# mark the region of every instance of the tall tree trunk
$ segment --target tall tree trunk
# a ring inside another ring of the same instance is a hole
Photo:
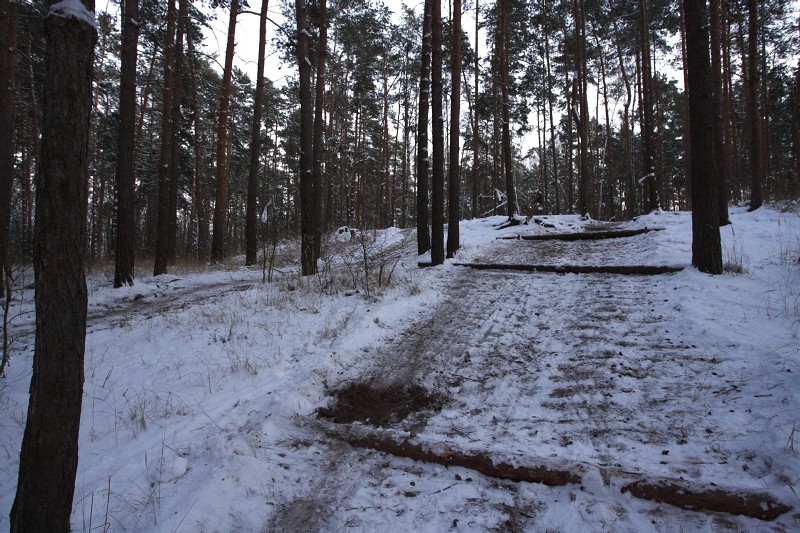
[[[453,258],[460,246],[459,224],[460,220],[460,133],[461,65],[462,59],[461,0],[453,0],[453,15],[451,31],[452,42],[451,73],[451,115],[448,177],[448,219],[447,258]]]
[[[635,214],[635,183],[633,171],[632,143],[630,123],[630,111],[633,97],[631,83],[625,65],[617,19],[612,17],[615,37],[617,56],[620,70],[624,83],[626,91],[626,98],[623,104],[623,122],[621,126],[622,132],[623,142],[625,146],[625,174],[624,178],[625,184],[625,217],[631,220]]]
[[[510,220],[518,214],[518,210],[516,193],[513,174],[511,135],[510,134],[510,115],[509,82],[508,47],[508,12],[507,0],[500,0],[501,9],[500,16],[500,79],[502,102],[502,142],[505,171],[507,202],[507,212]]]
[[[313,225],[313,261],[316,266],[321,253],[321,248],[323,221],[322,201],[323,195],[323,162],[326,150],[325,141],[325,127],[323,114],[324,106],[325,78],[325,66],[327,58],[327,28],[328,24],[327,17],[326,0],[320,0],[319,5],[320,28],[316,63],[315,109],[313,139],[313,154],[312,177],[314,214]]]
[[[442,35],[441,0],[433,0],[432,17],[432,99],[431,103],[432,113],[432,132],[433,156],[431,210],[431,260],[433,265],[438,265],[444,263],[444,232],[443,227],[444,205],[444,126],[443,103],[442,60]]]
[[[301,263],[303,276],[312,275],[318,271],[314,253],[314,241],[316,208],[314,204],[313,173],[313,130],[314,112],[311,87],[311,62],[309,58],[307,16],[305,0],[296,0],[297,44],[296,50],[299,69],[300,127],[300,152],[299,169],[300,191],[301,225]]]
[[[416,174],[417,178],[417,234],[418,254],[422,255],[431,249],[431,243],[429,223],[428,192],[428,171],[430,164],[430,156],[428,150],[428,130],[431,74],[432,20],[433,0],[425,0],[422,37],[421,66],[417,136]]]
[[[176,73],[174,66],[176,22],[176,12],[174,0],[167,0],[167,30],[163,65],[164,81],[162,97],[161,118],[161,143],[158,174],[157,201],[157,214],[155,257],[153,275],[157,276],[167,273],[168,253],[168,221],[170,169],[173,161],[172,157],[173,141],[172,133],[174,125],[172,113],[172,103]]]
[[[138,0],[126,0],[122,23],[122,36],[118,146],[116,177],[117,183],[117,239],[114,287],[118,288],[124,285],[133,285],[134,273],[135,225],[134,192],[136,169],[135,148],[136,108],[136,73],[139,27],[139,13]]]
[[[567,203],[568,205],[567,212],[571,213],[575,211],[574,194],[574,179],[573,148],[574,132],[573,125],[575,118],[574,106],[577,98],[577,91],[576,84],[570,82],[569,73],[566,73],[565,97],[566,101],[567,127],[567,139],[565,159],[565,163],[567,170]]]
[[[256,88],[252,125],[252,131],[250,147],[250,163],[249,167],[246,218],[246,253],[245,264],[249,266],[255,264],[257,260],[257,208],[259,157],[261,142],[261,125],[263,110],[264,86],[264,75],[266,48],[266,26],[269,0],[262,0],[259,24],[259,43]]]
[[[749,139],[751,190],[749,211],[757,210],[763,203],[762,191],[763,175],[763,157],[761,137],[761,120],[759,108],[758,87],[759,82],[758,59],[758,0],[748,0],[748,49],[745,81],[746,87],[746,119],[748,126]]]
[[[17,4],[8,0],[0,0],[0,69],[0,116],[4,116],[4,123],[0,131],[0,294],[4,294],[4,269],[9,266],[10,260],[8,251],[11,202],[13,186],[14,163],[15,159],[13,138],[15,119],[14,106],[15,84],[17,25]]]
[[[191,30],[187,34],[188,64],[190,76],[192,96],[193,147],[192,198],[190,222],[192,227],[189,234],[194,236],[194,241],[190,241],[190,245],[195,252],[198,259],[203,260],[207,257],[208,247],[208,219],[206,193],[202,160],[200,113],[201,111],[197,83],[196,61]]]
[[[403,69],[403,144],[402,175],[402,201],[400,227],[405,229],[407,226],[409,181],[410,126],[410,98],[409,75],[410,52],[411,46],[409,41],[405,48],[405,61]]]
[[[227,229],[228,170],[227,146],[228,142],[228,127],[230,96],[235,39],[236,20],[239,8],[239,0],[231,0],[224,71],[220,95],[220,101],[217,127],[216,154],[216,188],[211,257],[212,263],[220,263],[225,257],[225,245]]]
[[[584,14],[585,8],[583,0],[574,0],[576,28],[576,62],[579,114],[578,122],[579,146],[578,206],[580,216],[589,215],[591,202],[590,195],[588,120],[588,98],[587,94],[588,82],[586,51],[586,35]]]
[[[689,107],[691,130],[692,192],[693,200],[692,223],[693,236],[692,251],[692,262],[700,271],[719,275],[722,271],[722,261],[717,209],[718,202],[713,175],[713,120],[711,70],[709,58],[709,36],[705,0],[683,0],[686,23],[687,45],[687,65],[689,85]]]
[[[40,531],[69,531],[78,459],[78,440],[83,389],[87,296],[85,277],[86,207],[93,54],[97,36],[93,0],[70,4],[67,14],[51,0],[51,10],[44,23],[46,39],[41,169],[37,174],[34,262],[35,278],[36,334],[28,413],[21,450],[16,496],[10,515],[10,531],[14,533]]]
[[[790,179],[789,194],[789,198],[796,198],[800,181],[800,58],[799,58],[795,76],[794,99],[793,141],[794,147],[794,174],[793,179]],[[797,26],[800,28],[800,19]]]
[[[718,197],[718,205],[719,225],[723,226],[730,223],[728,216],[728,201],[726,168],[728,156],[724,137],[723,116],[723,88],[721,50],[721,31],[720,0],[710,0],[709,6],[711,78],[712,90],[714,176]]]
[[[660,201],[658,196],[659,182],[655,168],[654,127],[652,93],[651,57],[650,53],[649,18],[647,0],[639,0],[639,25],[640,37],[642,98],[641,102],[642,112],[642,177],[647,185],[648,195],[648,210],[653,211],[660,208]]]
[[[547,8],[550,0],[543,0],[542,4],[544,25],[543,26],[544,33],[545,59],[547,82],[546,86],[548,106],[548,112],[550,119],[550,145],[552,160],[553,185],[555,213],[560,214],[559,186],[558,173],[558,159],[556,145],[556,126],[554,118],[553,103],[554,97],[553,93],[554,85],[551,69],[550,52],[550,35]]]
[[[478,43],[480,13],[479,8],[479,0],[475,0],[475,28],[474,39],[475,43],[474,60],[474,92],[472,140],[473,157],[472,180],[472,217],[477,218],[480,214],[480,204],[479,200],[481,191],[480,182],[479,157],[480,141],[478,110],[479,86],[479,72],[480,68],[479,41]]]
[[[684,126],[683,130],[684,136],[683,143],[685,152],[684,163],[685,180],[684,184],[687,193],[685,196],[685,206],[681,206],[682,210],[684,208],[691,210],[692,206],[691,201],[691,138],[690,129],[688,83],[688,75],[685,67],[683,70],[684,85],[685,89],[683,98],[685,107],[684,114]],[[680,2],[681,45],[682,61],[683,66],[687,64],[686,30],[685,25],[685,16],[683,2]]]
[[[169,194],[167,209],[167,261],[169,265],[174,265],[176,261],[177,247],[177,204],[179,188],[180,174],[181,145],[180,140],[182,93],[182,70],[184,55],[183,46],[186,29],[188,22],[188,0],[178,0],[179,4],[174,61],[174,73],[172,102],[171,161],[170,165]]]

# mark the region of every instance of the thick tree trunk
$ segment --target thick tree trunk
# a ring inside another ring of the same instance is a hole
[[[585,9],[583,0],[575,0],[576,40],[576,62],[579,114],[578,124],[579,150],[578,203],[578,211],[581,216],[590,215],[590,194],[588,120],[588,101],[587,92],[588,84],[587,79],[588,75],[587,70],[585,21],[584,17]]]
[[[748,125],[751,187],[749,211],[757,210],[763,203],[762,191],[763,177],[763,157],[761,135],[761,119],[759,109],[758,86],[759,82],[758,59],[758,0],[748,0],[748,49],[745,81],[746,89],[746,121]]]
[[[321,253],[322,232],[323,224],[322,210],[323,186],[323,162],[326,150],[325,141],[325,126],[323,113],[324,107],[325,77],[325,66],[327,59],[327,28],[328,22],[327,17],[326,0],[319,0],[319,37],[316,63],[315,111],[313,129],[313,144],[312,186],[313,190],[314,218],[312,222],[313,238],[313,261],[316,266]]]
[[[480,59],[478,42],[480,14],[479,7],[479,0],[475,0],[475,4],[474,63],[474,101],[472,113],[473,117],[472,140],[473,157],[472,180],[472,217],[477,219],[480,215],[480,204],[479,200],[481,191],[480,182],[479,157],[480,143],[479,121],[477,109],[479,94],[479,77],[480,67],[479,63]]]
[[[176,22],[177,30],[174,60],[174,73],[172,102],[171,106],[172,124],[171,156],[169,184],[169,194],[167,208],[167,244],[166,248],[168,265],[175,265],[177,253],[177,206],[180,176],[181,145],[180,140],[182,93],[182,72],[184,56],[183,43],[188,21],[188,0],[178,0],[179,4],[178,17]]]
[[[647,185],[648,195],[648,210],[653,211],[660,208],[660,202],[658,193],[659,185],[659,180],[656,173],[655,162],[653,105],[652,96],[652,83],[649,26],[649,17],[647,0],[639,0],[639,23],[641,56],[642,112],[642,177]]]
[[[635,198],[635,183],[633,171],[632,138],[630,124],[630,111],[633,97],[631,84],[624,61],[622,50],[621,39],[616,19],[614,19],[614,29],[617,53],[621,75],[622,75],[626,91],[626,99],[624,103],[623,122],[621,126],[623,141],[625,145],[625,188],[626,192],[625,197],[625,214],[626,218],[630,219],[634,218],[636,205]]]
[[[193,252],[198,259],[205,259],[207,250],[208,225],[204,210],[205,200],[202,166],[202,154],[200,134],[200,107],[197,84],[196,61],[192,37],[192,32],[187,32],[188,66],[189,70],[192,96],[191,102],[193,131],[193,160],[192,183],[192,198],[190,220],[190,227],[188,235],[187,249]]]
[[[442,37],[441,0],[433,0],[432,19],[432,121],[433,167],[432,171],[431,222],[431,260],[433,265],[438,265],[444,262],[445,247],[443,226],[444,206],[444,127],[443,104],[442,59]]]
[[[84,257],[86,237],[86,188],[91,102],[93,51],[97,38],[93,0],[70,5],[70,10],[80,7],[79,16],[53,8],[45,19],[46,44],[41,168],[37,174],[37,201],[34,251],[36,322],[35,348],[27,420],[22,443],[16,496],[10,515],[10,532],[69,532],[78,458],[78,440],[84,376],[84,358],[87,300]]]
[[[8,253],[10,212],[13,184],[14,164],[15,160],[13,138],[15,119],[14,106],[17,32],[16,27],[16,3],[8,0],[0,0],[0,116],[4,117],[3,126],[0,130],[0,294],[4,294],[4,268],[9,266],[10,258]]]
[[[425,0],[422,37],[421,66],[417,136],[416,174],[417,178],[417,214],[416,212],[418,254],[422,255],[431,249],[428,200],[428,171],[430,164],[430,156],[428,150],[428,131],[430,92],[431,64],[432,16],[433,0]]]
[[[510,220],[518,214],[518,207],[513,172],[512,152],[510,128],[509,73],[507,43],[508,25],[507,0],[500,0],[501,4],[500,21],[500,79],[502,102],[502,142],[505,171],[507,202],[507,212]]]
[[[158,173],[157,204],[156,244],[153,275],[158,276],[167,273],[168,253],[168,219],[170,170],[173,161],[172,156],[172,132],[174,125],[172,114],[172,102],[174,89],[175,71],[174,67],[176,12],[174,0],[167,0],[167,30],[163,65],[164,79],[161,113],[161,144]]]
[[[314,240],[316,209],[314,202],[313,174],[313,130],[314,112],[311,87],[311,62],[309,58],[307,19],[305,0],[296,0],[297,44],[296,50],[299,69],[300,127],[300,151],[299,170],[301,221],[301,263],[303,276],[312,275],[317,272],[317,265],[314,254]]]
[[[555,213],[560,215],[561,207],[559,196],[558,163],[558,158],[556,146],[556,124],[554,118],[553,102],[554,98],[553,91],[554,87],[553,78],[551,72],[550,49],[550,36],[547,7],[550,0],[543,0],[542,4],[543,8],[545,56],[545,60],[547,81],[547,90],[548,112],[550,119],[550,147],[552,159],[553,191]]]
[[[691,129],[692,199],[693,206],[692,217],[693,240],[692,247],[692,262],[700,271],[719,275],[722,271],[721,249],[717,210],[718,201],[713,174],[713,122],[711,70],[709,55],[709,36],[705,0],[683,0],[686,23],[687,45],[687,65],[689,85],[689,109]]]
[[[460,220],[460,114],[461,88],[461,65],[462,59],[461,0],[453,0],[453,17],[451,30],[452,42],[451,75],[451,114],[448,177],[448,220],[447,253],[448,258],[454,257],[460,246],[459,224]]]
[[[117,239],[114,287],[118,288],[124,285],[133,285],[134,275],[135,224],[134,197],[135,175],[136,166],[135,155],[136,103],[136,72],[139,26],[138,21],[139,15],[138,0],[126,0],[122,23],[122,38],[119,119],[118,147],[116,177],[117,181]]]
[[[727,177],[726,168],[728,157],[724,136],[722,94],[723,88],[721,52],[721,31],[720,0],[710,0],[709,4],[710,24],[710,42],[711,64],[713,123],[714,176],[718,197],[718,213],[720,227],[729,224],[728,211]]]
[[[796,198],[798,190],[800,186],[800,60],[799,58],[795,76],[794,99],[793,143],[794,145],[794,172],[793,179],[790,180],[789,193],[789,198]],[[800,29],[800,20],[798,26]]]
[[[259,159],[261,143],[261,126],[263,109],[264,87],[264,75],[266,48],[266,26],[269,0],[263,0],[260,14],[259,27],[259,43],[256,88],[252,125],[252,131],[250,147],[250,159],[248,179],[247,205],[246,210],[246,255],[245,264],[249,266],[257,263],[257,224],[258,220],[257,207]]]
[[[231,82],[235,41],[236,18],[238,14],[239,4],[238,0],[231,0],[224,71],[220,95],[219,113],[217,127],[216,154],[216,188],[211,257],[212,263],[220,263],[225,257],[225,247],[227,228],[228,170],[227,146],[228,142],[228,126]]]

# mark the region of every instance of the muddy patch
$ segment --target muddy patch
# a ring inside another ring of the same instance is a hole
[[[396,384],[383,387],[357,383],[333,392],[334,402],[331,408],[319,408],[318,417],[328,419],[336,423],[345,423],[360,422],[378,427],[389,427],[398,425],[406,421],[423,422],[434,413],[439,411],[444,404],[444,398],[432,393],[417,385],[406,385]]]

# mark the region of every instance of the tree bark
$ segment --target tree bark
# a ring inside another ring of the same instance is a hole
[[[748,125],[751,187],[749,212],[758,209],[763,203],[762,191],[763,175],[763,157],[761,135],[761,120],[759,108],[758,87],[759,81],[758,60],[758,0],[748,0],[748,38],[747,73],[745,77],[746,93],[746,121]]]
[[[713,120],[714,177],[718,196],[718,204],[719,226],[729,225],[726,167],[728,158],[724,136],[722,95],[723,89],[721,51],[721,31],[720,0],[710,0],[709,4],[710,26],[710,42],[711,64]]]
[[[259,159],[261,143],[261,126],[263,110],[264,86],[264,75],[266,48],[266,26],[269,0],[262,0],[259,24],[259,42],[256,87],[252,125],[252,131],[250,147],[250,157],[246,213],[246,253],[245,264],[249,266],[257,263],[257,226],[258,218],[257,207]]]
[[[554,98],[553,91],[554,86],[553,79],[551,72],[550,47],[550,36],[547,7],[550,0],[543,0],[542,4],[544,25],[543,23],[545,52],[545,59],[547,82],[547,91],[548,111],[550,122],[550,145],[552,160],[553,190],[555,213],[560,214],[559,186],[558,173],[558,159],[556,145],[556,126],[554,118],[553,103]]]
[[[648,210],[653,211],[660,208],[660,202],[658,193],[659,183],[655,167],[655,152],[653,139],[654,127],[652,93],[652,83],[649,26],[650,27],[647,0],[639,0],[639,20],[641,59],[642,109],[642,177],[647,185],[648,195]]]
[[[138,0],[126,0],[122,23],[122,36],[118,146],[116,177],[117,181],[117,239],[114,287],[118,288],[124,285],[134,285],[134,252],[135,238],[134,191],[136,170],[135,151],[136,105],[136,72],[139,26],[138,20],[139,14]]]
[[[182,73],[184,57],[184,38],[188,22],[188,0],[178,0],[179,8],[176,24],[177,30],[175,45],[173,91],[171,107],[172,123],[171,156],[169,184],[169,194],[167,206],[167,244],[166,248],[168,265],[175,265],[177,252],[177,206],[180,177],[181,144],[179,135],[181,130],[182,82]]]
[[[683,0],[686,23],[687,45],[687,71],[689,83],[689,110],[691,130],[692,202],[693,206],[692,217],[692,264],[703,272],[719,275],[722,271],[722,263],[718,213],[718,201],[713,174],[713,122],[711,70],[709,55],[709,35],[705,0]]]
[[[235,38],[236,20],[239,8],[239,0],[231,0],[230,12],[227,39],[225,63],[222,81],[217,129],[216,152],[216,194],[213,224],[211,259],[212,263],[219,263],[225,259],[225,246],[227,227],[228,171],[227,145],[228,141],[228,127],[230,96]]]
[[[9,266],[10,260],[8,251],[11,202],[13,185],[14,163],[15,159],[13,138],[15,119],[14,106],[15,84],[17,24],[17,4],[8,0],[0,0],[0,75],[0,116],[4,117],[3,126],[0,130],[0,294],[4,294],[4,269]]]
[[[84,359],[87,301],[84,254],[86,227],[88,155],[91,103],[93,52],[97,37],[93,0],[84,1],[78,16],[53,8],[57,2],[51,0],[51,12],[45,19],[46,44],[41,168],[37,174],[37,200],[34,253],[36,324],[36,336],[28,415],[22,443],[16,496],[10,515],[10,529],[13,533],[39,531],[69,531],[78,459],[78,441],[84,374]]]
[[[428,149],[428,131],[431,73],[432,19],[433,0],[425,0],[423,24],[421,67],[417,135],[417,155],[416,159],[417,193],[417,214],[416,212],[418,254],[422,255],[431,249],[431,243],[428,211],[428,172],[430,161]]]
[[[172,130],[175,125],[173,121],[172,108],[175,75],[174,60],[175,54],[176,12],[174,0],[167,0],[167,21],[166,39],[163,64],[164,80],[161,111],[161,142],[158,175],[156,241],[153,275],[158,276],[167,273],[168,253],[168,218],[170,170],[173,160],[172,156],[173,144]]]
[[[323,113],[324,107],[325,79],[327,55],[328,25],[326,0],[319,0],[319,7],[319,35],[317,55],[315,90],[315,103],[313,131],[313,153],[312,180],[314,212],[313,227],[313,261],[316,266],[321,253],[323,221],[323,162],[326,150],[325,141],[325,126]]]
[[[317,265],[314,254],[314,240],[316,209],[314,202],[313,175],[313,130],[314,112],[311,87],[311,62],[309,58],[307,19],[305,0],[296,0],[297,46],[296,50],[299,69],[300,127],[300,150],[299,169],[301,220],[301,264],[303,276],[312,275],[317,272]]]
[[[433,265],[438,265],[444,263],[444,232],[443,227],[444,205],[444,127],[443,104],[442,61],[442,37],[441,0],[433,0],[432,17],[432,117],[432,131],[433,157],[431,211],[431,260]]]
[[[636,208],[635,193],[635,183],[633,171],[632,138],[630,124],[630,109],[633,97],[631,84],[625,65],[622,51],[621,40],[616,19],[615,17],[613,21],[618,60],[626,91],[626,99],[623,105],[623,114],[622,133],[623,141],[625,145],[625,153],[626,157],[625,166],[626,171],[624,176],[626,193],[625,198],[625,212],[626,218],[631,219],[634,217]]]
[[[518,213],[517,199],[513,174],[513,161],[510,130],[510,109],[509,86],[509,76],[507,32],[508,25],[507,0],[500,0],[501,9],[500,16],[500,79],[502,103],[502,142],[505,174],[507,201],[507,211],[509,219],[513,219]]]
[[[475,0],[475,23],[474,44],[475,48],[474,75],[474,92],[472,140],[473,157],[472,180],[472,218],[478,218],[480,215],[480,176],[479,161],[480,139],[479,122],[478,113],[479,83],[480,60],[478,39],[480,14],[479,7],[479,0]]]
[[[793,141],[794,147],[794,173],[793,180],[790,180],[789,197],[796,198],[798,190],[798,186],[800,186],[800,60],[799,58],[795,76],[794,99]],[[800,19],[797,27],[800,28]]]
[[[208,225],[206,206],[206,188],[203,182],[204,174],[202,168],[202,157],[200,115],[200,105],[197,84],[196,61],[191,31],[186,34],[187,38],[188,64],[192,95],[191,103],[193,128],[193,150],[192,199],[188,248],[195,252],[198,259],[202,260],[207,257]]]
[[[460,247],[459,225],[460,217],[460,118],[462,43],[461,16],[461,0],[453,0],[453,17],[451,30],[452,38],[451,79],[451,114],[448,177],[448,219],[447,258],[453,258]]]
[[[581,216],[590,215],[590,179],[589,172],[588,103],[587,90],[588,86],[587,77],[585,14],[585,8],[583,0],[574,0],[576,29],[576,68],[579,105],[578,133],[579,141],[579,165],[578,188],[578,211]]]

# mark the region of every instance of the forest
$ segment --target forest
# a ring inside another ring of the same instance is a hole
[[[380,1],[346,0],[254,5],[212,2],[144,2],[98,7],[90,125],[86,256],[91,266],[127,257],[128,266],[116,283],[133,279],[132,265],[159,273],[178,261],[203,263],[245,254],[250,265],[265,244],[299,234],[302,218],[301,154],[313,151],[314,225],[323,233],[343,226],[367,229],[426,224],[432,207],[434,238],[437,223],[496,214],[578,213],[605,220],[627,219],[657,209],[690,209],[689,125],[684,63],[687,51],[682,3],[671,1],[545,1],[449,2],[442,8],[438,47],[440,108],[423,109],[430,83],[430,42],[423,39],[423,5],[395,7],[396,13]],[[709,4],[714,115],[722,204],[796,197],[798,193],[798,33],[796,5],[784,0],[713,1]],[[8,55],[2,64],[9,96],[3,98],[2,264],[30,263],[33,244],[35,176],[40,167],[46,2],[4,2],[0,9],[16,18],[5,28]],[[234,64],[235,49],[260,49],[259,74],[266,56],[290,66],[288,77],[253,79]],[[229,15],[227,41],[218,41],[219,56],[206,46],[214,12]],[[245,17],[260,17],[261,36],[238,37],[235,25]],[[314,122],[314,137],[304,149],[301,123]],[[304,91],[309,100],[307,116],[300,109]],[[298,46],[307,48],[298,69]],[[439,153],[433,143],[438,135],[444,138]],[[122,23],[128,8],[135,23]],[[307,20],[298,26],[300,5]],[[472,26],[461,25],[462,11]]]
[[[795,379],[800,308],[797,201],[800,172],[800,27],[796,3],[779,0],[588,1],[498,0],[492,4],[431,0],[407,7],[362,0],[309,0],[252,6],[238,0],[129,0],[96,9],[94,0],[0,1],[0,251],[3,337],[0,364],[0,446],[11,466],[0,468],[0,525],[18,531],[111,530],[162,531],[193,530],[334,530],[404,523],[403,530],[473,530],[584,529],[661,530],[656,515],[683,530],[747,529],[756,521],[775,521],[782,530],[797,526],[796,414],[800,396]],[[236,29],[257,19],[258,35]]]

